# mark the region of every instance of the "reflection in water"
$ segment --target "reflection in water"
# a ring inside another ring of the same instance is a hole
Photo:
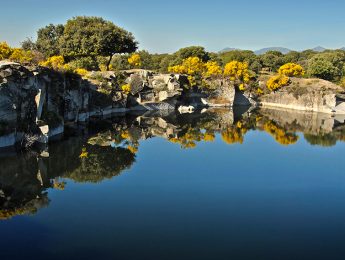
[[[268,132],[280,145],[287,145],[296,144],[299,139],[298,131],[304,134],[304,139],[312,145],[331,146],[335,145],[337,141],[344,141],[345,131],[344,118],[335,118],[329,115],[312,113],[306,113],[267,109],[262,109],[257,112],[234,113],[227,110],[212,110],[190,114],[180,114],[176,113],[164,114],[147,113],[140,115],[128,115],[118,116],[102,123],[90,124],[89,129],[84,129],[87,133],[77,135],[49,146],[49,154],[32,152],[24,154],[0,157],[1,172],[0,177],[0,219],[7,219],[17,215],[28,214],[33,214],[49,204],[47,188],[63,190],[66,184],[64,180],[68,179],[78,182],[97,183],[117,176],[134,164],[139,147],[140,141],[155,137],[160,137],[177,144],[184,149],[195,148],[199,142],[214,142],[219,135],[226,144],[242,144],[245,140],[245,135],[251,130]]]

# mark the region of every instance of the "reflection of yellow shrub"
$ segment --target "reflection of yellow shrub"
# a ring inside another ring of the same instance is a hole
[[[134,154],[138,152],[138,148],[133,146],[129,145],[127,148],[130,152]]]
[[[131,89],[130,85],[128,84],[124,85],[121,87],[121,89],[123,92],[124,93],[128,95],[130,93]]]
[[[264,125],[264,130],[268,133],[272,135],[279,144],[285,145],[289,145],[294,144],[298,141],[299,137],[298,136],[294,134],[288,133],[282,128],[278,126],[274,123],[271,121],[267,121]]]
[[[53,188],[59,190],[64,190],[65,188],[66,183],[64,182],[62,182],[56,181],[54,179]]]
[[[244,140],[242,132],[239,130],[241,129],[231,128],[226,129],[228,130],[222,131],[221,135],[222,139],[225,143],[230,144],[238,143],[242,144]]]
[[[268,80],[266,85],[269,90],[274,91],[282,87],[289,85],[290,81],[290,80],[287,76],[281,75],[277,75],[272,77]]]
[[[287,63],[279,68],[278,72],[280,75],[284,75],[289,77],[293,77],[302,76],[306,73],[305,72],[302,66],[298,64],[292,63]]]
[[[204,136],[204,141],[209,142],[213,142],[215,139],[215,134],[211,133],[205,133]]]
[[[129,139],[130,137],[129,132],[128,131],[124,131],[121,133],[121,137],[124,139]]]

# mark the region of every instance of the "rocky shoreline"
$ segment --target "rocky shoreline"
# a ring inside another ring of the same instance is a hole
[[[25,148],[35,143],[47,143],[55,137],[64,133],[65,125],[76,124],[82,124],[93,118],[100,118],[109,117],[113,114],[131,111],[177,111],[181,113],[191,113],[196,110],[211,108],[229,108],[234,106],[269,107],[277,107],[333,114],[345,114],[345,99],[341,92],[341,88],[334,85],[316,86],[311,84],[294,90],[294,85],[285,89],[261,96],[247,92],[238,91],[230,82],[224,79],[213,79],[208,82],[213,90],[201,90],[195,87],[188,86],[188,79],[186,75],[170,74],[158,74],[145,70],[134,70],[117,73],[113,72],[92,72],[86,78],[72,73],[64,73],[41,67],[31,67],[12,62],[2,61],[0,65],[0,148],[18,145]],[[120,88],[123,83],[130,85],[130,90],[126,93]]]

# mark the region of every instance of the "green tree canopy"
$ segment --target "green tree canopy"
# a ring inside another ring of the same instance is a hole
[[[59,45],[59,41],[64,32],[64,26],[60,24],[58,25],[49,24],[49,25],[43,28],[39,29],[37,33],[37,37],[36,46],[37,50],[44,54],[46,57],[50,57],[55,55],[59,55],[60,53]]]
[[[95,56],[105,56],[110,57],[106,67],[109,67],[110,62],[114,54],[119,53],[130,53],[137,50],[137,43],[131,33],[115,25],[111,22],[99,17],[93,17],[79,16],[68,20],[63,34],[60,40],[60,48],[61,54],[69,59],[80,57]]]

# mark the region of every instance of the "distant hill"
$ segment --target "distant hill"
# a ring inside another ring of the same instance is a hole
[[[255,54],[259,55],[267,53],[269,51],[278,51],[284,54],[286,54],[292,51],[292,50],[286,48],[280,47],[267,47],[269,48],[265,48],[255,51]]]
[[[220,51],[220,53],[232,51],[236,50],[240,50],[236,48],[232,48],[228,47],[223,49]]]
[[[283,53],[284,54],[286,54],[292,51],[292,50],[287,48],[281,47],[267,47],[269,48],[265,48],[258,50],[254,51],[255,54],[258,55],[264,54],[268,52],[269,51],[279,51]],[[326,50],[328,50],[327,49],[321,46],[317,46],[317,47],[310,49],[317,52],[322,52]],[[232,48],[224,48],[224,49],[220,51],[220,53],[227,52],[235,50],[240,50],[242,49]],[[345,47],[343,47],[338,49],[343,50],[345,51]]]
[[[322,52],[326,50],[327,49],[321,46],[318,46],[314,48],[311,50],[318,52]]]

